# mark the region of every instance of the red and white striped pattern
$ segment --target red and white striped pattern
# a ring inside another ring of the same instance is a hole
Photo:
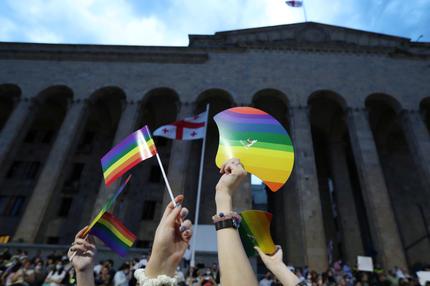
[[[188,117],[182,120],[171,123],[160,127],[153,132],[153,136],[160,136],[172,139],[183,140],[190,140],[201,139],[204,137],[204,133],[206,121],[206,112],[204,112],[199,114],[192,117]]]

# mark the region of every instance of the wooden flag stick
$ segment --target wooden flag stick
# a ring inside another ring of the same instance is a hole
[[[166,184],[167,189],[169,193],[171,199],[174,206],[175,207],[177,206],[174,196],[169,183],[163,166],[160,158],[158,152],[156,154],[157,159],[161,169],[162,174]]]

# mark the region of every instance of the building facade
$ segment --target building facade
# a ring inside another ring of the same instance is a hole
[[[214,162],[218,143],[218,131],[212,119],[214,114],[232,106],[254,106],[271,114],[285,126],[293,140],[296,160],[292,176],[282,190],[275,193],[267,192],[263,203],[274,216],[272,232],[275,242],[284,246],[288,262],[295,265],[309,265],[312,269],[325,270],[330,260],[341,258],[354,265],[356,255],[371,255],[384,267],[409,266],[430,261],[430,43],[415,42],[404,38],[309,22],[298,24],[220,32],[210,35],[190,35],[188,47],[113,46],[0,43],[0,236],[10,235],[15,242],[68,244],[78,230],[88,222],[117,184],[108,189],[104,186],[99,160],[112,146],[133,131],[147,123],[152,131],[162,125],[204,110],[208,102],[211,108],[206,153],[200,222],[208,225],[214,212],[214,188],[220,174]],[[149,247],[164,205],[168,199],[156,160],[149,160],[132,170],[133,177],[115,212],[139,238],[137,247]],[[154,138],[175,194],[184,193],[186,204],[194,214],[201,141],[188,142]],[[246,182],[235,199],[237,209],[248,209],[261,204],[250,190],[258,188]]]

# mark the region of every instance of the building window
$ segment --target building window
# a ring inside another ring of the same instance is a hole
[[[34,180],[37,176],[40,165],[40,162],[35,161],[33,162],[26,162],[25,174],[25,178],[30,180]]]
[[[59,242],[59,237],[51,236],[47,238],[47,244],[58,244]]]
[[[78,145],[78,149],[77,147],[78,152],[87,153],[91,152],[92,148],[92,146],[95,136],[95,132],[94,132],[89,131],[85,132],[82,138],[80,143]]]
[[[37,130],[29,130],[26,135],[25,139],[24,140],[25,143],[34,143],[36,141],[37,133],[38,133]]]
[[[3,216],[18,216],[21,212],[25,200],[25,196],[0,196],[0,215]]]
[[[16,161],[12,163],[12,164],[6,175],[6,177],[10,179],[17,178],[23,179],[26,180],[34,180],[37,176],[40,166],[40,162],[36,161],[28,162]]]
[[[70,174],[66,184],[69,185],[71,185],[75,183],[79,183],[81,177],[85,164],[83,163],[74,163],[73,166],[73,168]]]
[[[161,182],[161,171],[159,166],[157,164],[156,166],[152,166],[150,171],[149,180],[152,183],[157,183]]]
[[[138,248],[150,248],[152,243],[152,241],[146,240],[137,240],[135,246]]]
[[[21,175],[20,172],[20,171],[22,168],[23,162],[19,161],[14,161],[8,171],[6,175],[6,178],[15,178]]]
[[[55,131],[51,130],[49,130],[45,132],[42,139],[42,143],[49,144],[51,143],[54,137],[55,133]]]
[[[71,207],[73,199],[69,197],[63,197],[62,199],[58,213],[58,217],[67,217]]]
[[[148,200],[144,202],[142,213],[142,220],[153,220],[155,216],[156,205],[156,201]]]

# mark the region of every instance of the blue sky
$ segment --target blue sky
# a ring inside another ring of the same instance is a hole
[[[128,45],[153,45],[186,46],[188,42],[188,34],[212,34],[219,31],[303,22],[303,14],[301,8],[290,8],[281,0],[76,0],[0,0],[0,41],[60,43],[117,44]],[[415,40],[422,34],[421,41],[430,42],[430,0],[304,0],[309,21],[319,22],[329,24],[406,37]]]

